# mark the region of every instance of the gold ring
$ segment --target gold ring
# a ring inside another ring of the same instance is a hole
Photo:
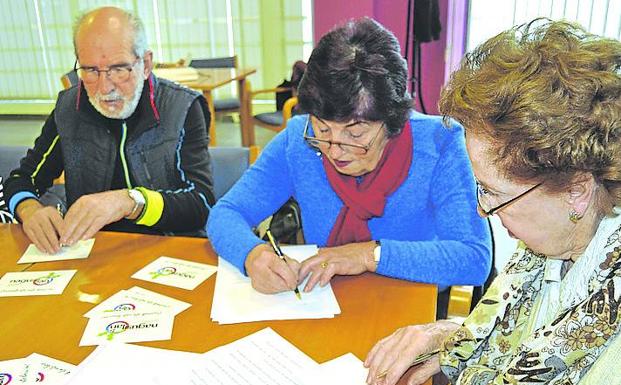
[[[320,263],[320,267],[324,269],[326,269],[328,266],[328,262],[324,261]]]

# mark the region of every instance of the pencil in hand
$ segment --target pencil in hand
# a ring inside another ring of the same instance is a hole
[[[268,237],[270,244],[274,251],[279,257],[282,260],[287,264],[287,261],[279,246],[277,244],[270,230],[271,229],[267,229],[266,234]],[[301,299],[301,295],[297,286],[296,286],[294,290],[294,292],[296,296],[300,301]]]

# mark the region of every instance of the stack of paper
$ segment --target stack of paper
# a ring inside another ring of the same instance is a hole
[[[185,372],[193,362],[200,354],[161,349],[121,343],[109,343],[111,344],[100,345],[78,366],[67,385],[99,385],[122,384],[138,384],[143,385],[154,384],[155,379],[161,376],[175,376],[179,372]],[[169,384],[183,384],[182,382],[174,381]]]
[[[0,361],[0,384],[19,384],[34,385],[43,382],[47,385],[62,385],[66,383],[76,366],[48,357],[34,353],[27,357],[8,361]]]
[[[332,318],[341,311],[330,284],[322,288],[318,285],[309,293],[301,292],[302,300],[298,299],[292,291],[268,295],[257,292],[251,285],[250,278],[245,276],[236,268],[220,257],[211,312],[212,320],[221,324],[227,324],[268,320],[303,319]],[[282,248],[284,254],[301,262],[317,253],[317,247],[313,245],[305,245],[301,246],[287,246]],[[303,288],[305,283],[299,286]]]
[[[159,385],[175,384],[198,384],[221,385],[237,384],[252,385],[313,385],[318,384],[337,385],[366,385],[367,369],[363,367],[362,362],[351,353],[320,365],[270,328],[269,327],[229,344],[211,350],[192,362],[189,369],[185,373],[181,371],[172,375],[159,375],[154,382]]]
[[[192,305],[139,287],[133,287],[128,290],[122,290],[107,299],[86,313],[85,317],[90,318],[80,342],[80,346],[98,345],[110,342],[137,342],[163,340],[171,339],[173,324],[175,316]]]
[[[365,385],[367,371],[360,360],[351,353],[320,365],[270,328],[266,328],[227,345],[222,346],[203,354],[191,353],[115,343],[98,346],[96,350],[74,370],[74,374],[66,385],[108,385],[112,377],[124,384],[166,385],[170,384],[249,385],[312,385],[318,384],[339,385]]]

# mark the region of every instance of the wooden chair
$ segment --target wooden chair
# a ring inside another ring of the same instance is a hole
[[[223,68],[238,69],[238,60],[236,55],[229,57],[197,59],[190,60],[189,67],[200,69],[211,68],[209,69]],[[215,111],[217,115],[220,114],[240,113],[241,105],[241,100],[242,90],[238,89],[237,98],[233,98],[215,99],[213,102]]]
[[[252,102],[255,97],[262,94],[271,93],[290,92],[292,88],[284,87],[279,87],[268,89],[252,90],[250,82],[246,80],[246,90],[244,91],[247,114],[248,121],[244,126],[248,128],[247,136],[251,145],[255,145],[255,137],[254,126],[257,125],[278,132],[283,130],[286,126],[288,120],[292,117],[294,108],[298,103],[297,97],[291,97],[286,100],[281,110],[277,110],[272,112],[268,112],[253,114]]]

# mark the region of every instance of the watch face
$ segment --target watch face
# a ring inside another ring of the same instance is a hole
[[[130,189],[129,192],[130,197],[138,204],[145,204],[145,199],[143,195],[140,191],[134,189]]]

